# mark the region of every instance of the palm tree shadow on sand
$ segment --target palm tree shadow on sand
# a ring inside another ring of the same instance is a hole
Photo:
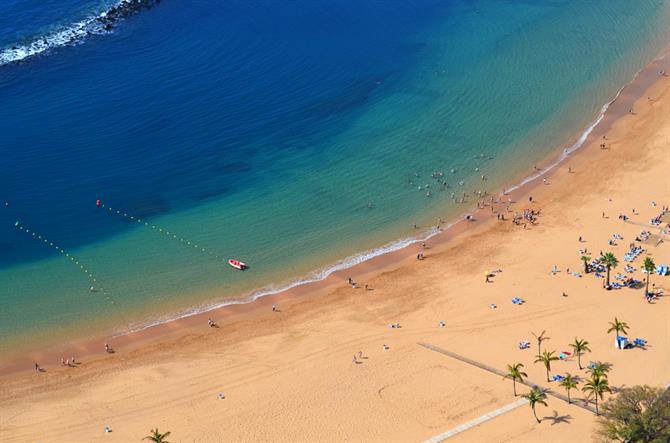
[[[542,421],[546,420],[550,420],[552,421],[551,426],[562,423],[570,424],[571,419],[572,421],[572,417],[570,414],[564,415],[558,415],[558,413],[555,409],[552,416],[546,416],[542,418]]]

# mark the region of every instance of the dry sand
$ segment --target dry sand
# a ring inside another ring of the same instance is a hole
[[[583,359],[611,362],[610,384],[616,388],[644,383],[661,387],[670,383],[670,295],[648,304],[641,289],[603,290],[601,280],[590,274],[578,279],[565,270],[583,272],[578,249],[587,247],[594,258],[601,251],[613,251],[622,262],[615,272],[623,272],[623,253],[642,228],[657,233],[648,223],[670,200],[670,78],[660,78],[635,105],[635,114],[621,116],[607,130],[608,149],[599,149],[597,140],[555,170],[544,184],[532,188],[533,203],[520,196],[511,210],[542,209],[538,224],[526,229],[493,219],[471,223],[466,232],[429,248],[426,260],[418,261],[409,254],[379,270],[364,268],[350,270],[357,280],[369,284],[373,290],[350,289],[340,274],[340,285],[282,300],[279,313],[270,312],[268,300],[233,316],[217,312],[218,329],[202,324],[177,329],[134,348],[117,345],[117,354],[87,357],[77,368],[60,368],[55,361],[42,372],[4,374],[0,391],[0,442],[138,441],[154,427],[173,432],[169,441],[340,441],[344,440],[419,441],[439,434],[516,400],[509,380],[416,345],[426,342],[500,369],[513,362],[522,362],[531,380],[558,390],[555,383],[546,383],[544,367],[533,363],[536,349],[531,332],[547,331],[546,349],[566,352],[576,335],[589,341],[593,352]],[[453,441],[590,441],[595,425],[594,414],[549,396],[548,407],[538,406],[539,425],[525,405],[454,437]],[[631,337],[645,337],[649,343],[647,349],[616,350],[606,329],[615,316],[629,323]],[[663,242],[644,245],[658,263],[670,263],[670,235]],[[585,375],[573,360],[554,362],[552,372]],[[651,281],[670,294],[670,277],[653,276]],[[616,247],[607,244],[614,232],[625,237]],[[500,268],[492,283],[484,283],[485,272]],[[519,350],[516,345],[521,340],[533,341],[531,349]],[[515,295],[527,301],[520,307],[509,302]],[[359,364],[352,363],[352,356],[362,350],[364,357]],[[644,254],[634,262],[638,279]],[[619,212],[632,216],[629,224],[618,219]],[[397,321],[403,328],[393,330],[386,325]],[[550,271],[555,264],[561,271],[555,276]]]

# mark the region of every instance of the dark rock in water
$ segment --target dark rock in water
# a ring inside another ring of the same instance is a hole
[[[233,162],[221,165],[218,165],[215,169],[223,173],[241,173],[250,171],[252,168],[251,164],[245,162],[237,161],[238,162]]]
[[[382,82],[384,75],[364,78],[352,82],[343,89],[339,95],[325,98],[307,107],[307,113],[316,113],[322,115],[330,115],[347,111],[360,107],[367,103],[375,90]]]
[[[69,28],[63,29],[58,31],[59,38],[52,42],[50,40],[51,36],[41,37],[27,44],[20,47],[15,45],[10,49],[18,52],[21,48],[25,49],[27,54],[10,54],[9,57],[1,57],[5,60],[0,59],[0,66],[21,62],[28,58],[41,53],[52,47],[69,45],[94,34],[99,34],[105,32],[111,31],[118,22],[138,12],[143,9],[148,9],[160,3],[160,0],[122,0],[103,13],[96,17],[92,17],[81,23],[76,23]],[[0,50],[0,56],[4,52]],[[63,36],[67,37],[65,39],[61,38]]]
[[[196,201],[208,200],[222,196],[230,192],[230,187],[220,187],[218,188],[214,188],[205,190],[201,192],[197,193],[191,195],[191,198]]]
[[[158,0],[125,0],[115,6],[111,7],[104,16],[99,17],[97,20],[106,27],[143,9],[149,9],[161,2]]]
[[[166,200],[161,195],[145,195],[129,202],[126,208],[129,214],[137,218],[143,219],[163,215],[170,212],[170,208]]]

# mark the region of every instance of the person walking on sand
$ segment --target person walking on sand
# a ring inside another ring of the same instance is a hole
[[[38,363],[34,363],[34,365],[36,372],[40,372],[40,367]]]
[[[276,305],[273,304],[272,307],[272,312],[277,312],[277,308]]]
[[[107,343],[104,344],[105,352],[109,353],[111,348],[110,347]]]

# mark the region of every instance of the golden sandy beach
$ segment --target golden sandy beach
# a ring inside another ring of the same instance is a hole
[[[0,442],[140,441],[154,427],[171,432],[170,441],[423,441],[515,401],[510,380],[418,345],[425,342],[500,370],[510,363],[522,362],[531,381],[562,393],[556,382],[547,383],[543,366],[533,363],[537,349],[531,332],[548,331],[543,348],[562,352],[575,337],[587,339],[593,352],[582,359],[612,363],[610,385],[617,388],[639,384],[667,386],[670,378],[670,277],[652,276],[652,282],[667,295],[647,304],[642,289],[603,290],[601,279],[590,274],[577,277],[567,271],[583,273],[579,250],[586,247],[592,257],[612,250],[621,262],[611,275],[624,271],[623,255],[642,229],[655,234],[642,245],[647,251],[633,262],[635,278],[644,279],[639,267],[647,253],[659,264],[670,264],[670,237],[648,223],[670,200],[670,78],[662,77],[634,105],[634,112],[621,116],[607,130],[606,149],[599,149],[600,137],[548,175],[546,183],[531,187],[532,204],[528,195],[515,195],[510,211],[542,210],[537,225],[513,226],[502,202],[493,209],[507,214],[505,223],[492,218],[475,222],[454,238],[428,245],[425,261],[416,260],[417,247],[410,248],[380,270],[365,265],[340,275],[320,290],[291,297],[266,298],[234,316],[220,310],[209,314],[221,328],[209,328],[205,318],[134,347],[115,344],[116,354],[86,356],[76,368],[60,368],[56,362],[41,361],[47,371],[4,374],[0,391]],[[537,406],[541,424],[536,423],[527,404],[452,437],[453,441],[487,442],[518,441],[591,441],[596,417],[585,409],[549,396],[548,407]],[[614,316],[630,324],[629,338],[644,337],[649,343],[646,349],[617,350],[607,329]],[[584,375],[573,358],[553,363],[552,373]],[[347,275],[372,289],[352,289],[346,283]],[[615,247],[607,244],[614,233],[624,236]],[[517,342],[530,340],[530,349],[518,350]],[[500,269],[488,284],[484,273]],[[514,296],[526,300],[520,307],[510,302]],[[620,212],[631,217],[628,223],[617,218]],[[520,394],[529,391],[526,386],[516,386]],[[269,309],[278,302],[280,313]],[[351,361],[359,351],[364,358]]]

